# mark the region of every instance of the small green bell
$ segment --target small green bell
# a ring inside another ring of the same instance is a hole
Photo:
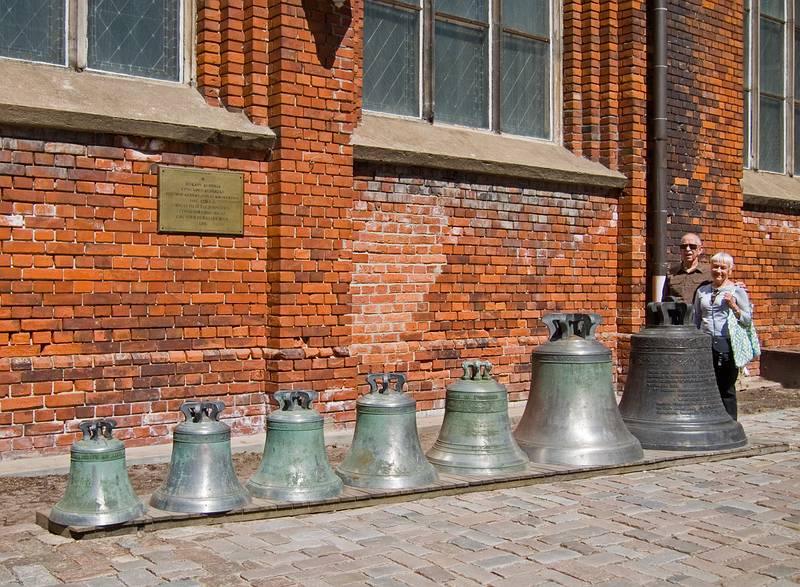
[[[439,479],[436,471],[426,458],[421,448],[416,422],[416,401],[402,392],[406,377],[399,373],[368,374],[367,379],[371,392],[359,398],[356,404],[357,420],[351,449],[336,472],[347,485],[366,488],[391,489],[409,488],[432,484]]]
[[[318,394],[308,391],[281,391],[273,395],[280,408],[270,413],[267,419],[267,434],[262,458],[259,469],[246,484],[247,490],[256,497],[296,502],[322,500],[337,496],[342,491],[342,482],[334,473],[329,463],[324,442],[323,417],[310,406]]]
[[[512,436],[508,411],[508,394],[505,387],[491,377],[492,364],[486,361],[472,360],[463,362],[464,373],[460,379],[447,387],[444,418],[439,435],[434,445],[427,454],[428,458],[439,471],[464,475],[492,475],[519,472],[527,468],[528,458],[519,447]]]
[[[135,495],[126,468],[124,443],[111,437],[116,421],[108,419],[81,422],[80,427],[84,437],[72,444],[69,479],[63,498],[51,509],[50,518],[52,522],[66,526],[103,526],[123,523],[144,514],[145,506]]]
[[[233,466],[230,442],[231,428],[219,420],[219,415],[225,408],[224,402],[185,402],[180,409],[186,420],[177,425],[173,434],[173,447],[170,466],[167,478],[163,485],[153,493],[150,503],[153,507],[168,511],[194,513],[210,513],[228,511],[242,507],[250,502],[250,497],[238,480]]]

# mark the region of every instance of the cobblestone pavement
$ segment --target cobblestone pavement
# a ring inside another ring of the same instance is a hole
[[[799,409],[754,415],[743,420],[748,434],[778,438],[793,445],[793,450],[770,455],[677,467],[663,470],[539,485],[302,517],[159,531],[155,533],[78,542],[56,537],[31,524],[6,527],[0,539],[0,584],[39,586],[62,583],[103,587],[160,585],[373,585],[377,586],[490,585],[612,586],[643,585],[726,585],[747,587],[793,585],[800,580],[800,417]]]

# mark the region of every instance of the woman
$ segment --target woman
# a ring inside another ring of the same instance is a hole
[[[711,268],[712,282],[698,288],[694,303],[694,317],[696,325],[704,332],[712,335],[712,352],[716,381],[725,409],[735,421],[737,417],[737,402],[735,392],[735,383],[738,376],[738,369],[735,364],[727,323],[728,315],[732,312],[742,327],[747,327],[752,322],[751,306],[745,290],[737,286],[730,279],[734,265],[733,258],[727,252],[720,252],[711,257]]]

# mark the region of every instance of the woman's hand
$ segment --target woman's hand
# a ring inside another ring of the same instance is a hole
[[[738,319],[739,315],[740,317],[741,311],[738,306],[735,298],[732,292],[723,292],[723,298],[724,300],[734,313]]]

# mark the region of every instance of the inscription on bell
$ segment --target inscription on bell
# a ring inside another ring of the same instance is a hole
[[[159,173],[158,217],[159,232],[196,233],[207,234],[240,235],[244,234],[243,223],[244,216],[243,203],[243,174],[239,172],[217,171],[160,166]]]

